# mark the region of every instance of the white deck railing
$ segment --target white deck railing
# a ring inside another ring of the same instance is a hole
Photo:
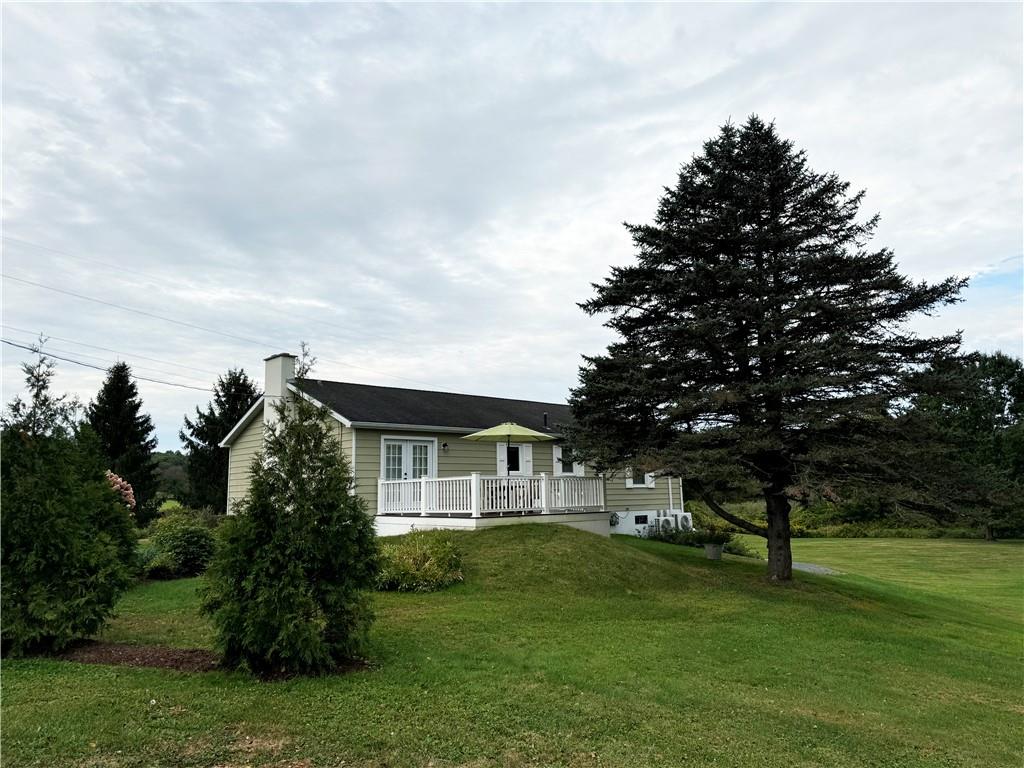
[[[468,476],[445,478],[421,478],[414,480],[378,481],[378,514],[463,515],[478,516],[534,512],[544,514],[556,512],[604,510],[604,485],[602,477],[550,476],[545,474],[526,476],[484,476],[478,472]]]

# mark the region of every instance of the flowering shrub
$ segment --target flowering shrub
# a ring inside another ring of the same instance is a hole
[[[119,495],[122,501],[127,508],[130,514],[134,514],[136,503],[134,491],[130,483],[113,472],[108,469],[105,474],[107,480],[110,485]]]

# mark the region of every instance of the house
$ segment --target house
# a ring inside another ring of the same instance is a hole
[[[265,393],[219,444],[229,449],[228,509],[247,494],[252,461],[262,447],[264,434],[277,418],[276,404],[298,396],[326,407],[331,416],[331,425],[354,474],[355,488],[374,515],[378,535],[396,535],[423,528],[471,529],[528,522],[561,523],[607,536],[612,531],[638,535],[650,525],[671,523],[689,528],[689,516],[681,511],[681,485],[676,478],[629,472],[597,475],[590,467],[567,460],[558,439],[559,426],[572,420],[568,405],[369,385],[295,377],[295,355],[278,354],[265,359]],[[552,441],[509,445],[462,440],[463,436],[510,420],[556,438]]]

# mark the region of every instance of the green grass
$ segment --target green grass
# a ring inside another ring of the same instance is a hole
[[[997,544],[979,559],[975,542],[845,540],[831,552],[818,540],[796,543],[797,559],[821,561],[848,573],[841,577],[800,576],[792,586],[772,587],[763,580],[764,563],[705,561],[698,550],[621,537],[608,540],[557,526],[517,526],[457,535],[465,554],[466,583],[440,593],[378,595],[371,669],[342,676],[263,683],[235,673],[192,674],[83,665],[51,660],[6,661],[2,672],[4,766],[304,766],[681,766],[1018,766],[1022,763],[1022,546]],[[194,613],[195,580],[143,585],[125,599],[105,638],[141,643],[209,644],[210,630]]]

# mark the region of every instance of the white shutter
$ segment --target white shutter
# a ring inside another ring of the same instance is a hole
[[[520,468],[523,475],[533,475],[532,445],[528,444],[520,445]]]
[[[496,474],[500,476],[505,476],[507,473],[507,458],[506,443],[497,443],[496,445],[497,451],[496,468]]]

